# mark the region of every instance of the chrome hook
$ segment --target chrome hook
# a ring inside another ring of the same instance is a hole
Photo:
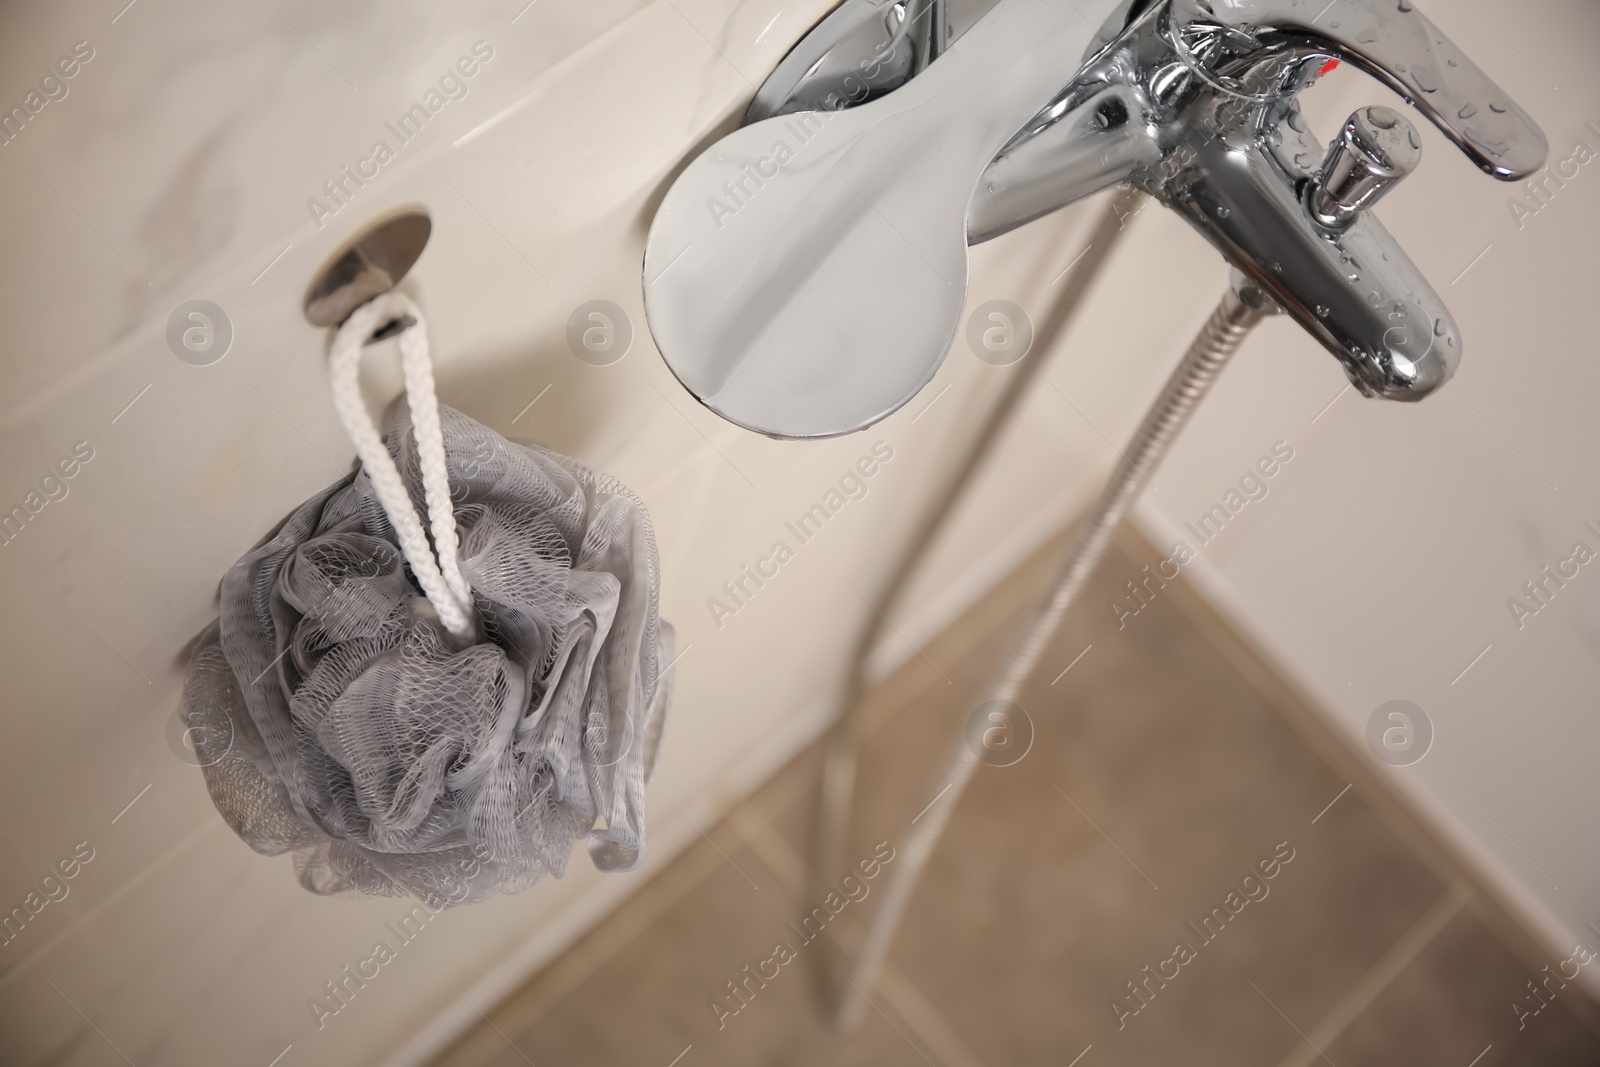
[[[345,241],[316,271],[303,299],[304,316],[315,326],[338,328],[360,305],[394,288],[420,257],[431,234],[431,218],[424,208],[406,205],[376,217]],[[384,340],[416,324],[410,316],[403,316],[377,330],[367,343]]]

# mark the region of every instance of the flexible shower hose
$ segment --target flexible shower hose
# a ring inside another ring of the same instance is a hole
[[[1096,569],[1148,477],[1221,370],[1256,323],[1275,308],[1269,296],[1235,274],[1234,282],[1200,331],[1141,423],[1098,501],[1079,526],[1051,585],[1011,644],[975,706],[997,701],[1014,703],[1068,610]],[[980,762],[963,731],[954,740],[925,812],[908,835],[854,960],[827,983],[832,1023],[840,1030],[850,1030],[860,1024],[871,990],[918,880],[962,792]],[[847,827],[855,758],[854,724],[859,712],[853,702],[830,740],[819,817],[819,841],[832,834],[831,848],[841,849]],[[976,462],[971,462],[953,484],[957,491]],[[845,727],[852,731],[846,740],[836,736]]]
[[[1061,336],[1081,306],[1086,293],[1126,231],[1126,221],[1138,212],[1143,196],[1136,190],[1123,186],[1112,194],[1088,236],[1088,241],[1062,283],[1062,289],[1037,330],[1033,358],[1025,358],[1008,377],[1003,390],[969,445],[910,535],[888,579],[875,598],[881,609],[868,615],[844,680],[839,710],[826,735],[824,770],[810,846],[811,899],[822,899],[846,865],[863,707],[869,684],[868,663],[913,576],[918,572],[933,543],[985,460]],[[838,958],[839,946],[825,941],[816,958],[821,1000],[830,1006],[837,998],[838,973],[849,964]]]

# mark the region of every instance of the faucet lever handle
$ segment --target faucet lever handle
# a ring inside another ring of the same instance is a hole
[[[1481,169],[1502,181],[1520,180],[1544,166],[1549,144],[1537,123],[1408,0],[1339,0],[1327,6],[1305,0],[1172,0],[1176,46],[1215,78],[1230,57],[1263,51],[1325,52],[1350,62],[1395,90],[1416,106]]]

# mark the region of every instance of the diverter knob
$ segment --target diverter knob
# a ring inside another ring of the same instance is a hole
[[[1310,191],[1309,206],[1317,221],[1328,228],[1344,227],[1358,212],[1371,207],[1389,188],[1416,169],[1421,157],[1421,140],[1416,130],[1403,116],[1391,109],[1377,105],[1358,109],[1349,117],[1330,147],[1320,171]]]

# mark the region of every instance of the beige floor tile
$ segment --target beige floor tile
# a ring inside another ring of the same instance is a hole
[[[642,1064],[664,1067],[688,1047],[682,1067],[712,1064],[769,1064],[779,1067],[833,1064],[924,1065],[928,1062],[892,1014],[871,1016],[861,1032],[843,1039],[821,1027],[812,1011],[808,946],[788,923],[801,919],[804,908],[757,852],[714,834],[728,859],[711,864],[705,876],[664,909],[642,933],[568,989],[539,1016],[511,1029],[502,1022],[503,1010],[493,1014],[505,1035],[483,1063],[490,1067],[513,1067],[524,1064]],[[791,962],[766,966],[771,981],[760,980],[761,964],[781,941],[796,952]],[[736,1011],[721,1016],[710,1007],[715,1000]],[[740,983],[742,998],[728,992],[728,982]],[[694,849],[703,853],[711,848],[703,842]]]
[[[1535,1067],[1600,1064],[1600,1038],[1585,1029],[1567,1008],[1563,990],[1553,984],[1555,996],[1538,1014],[1519,1020],[1514,1003],[1531,1012],[1535,1006],[1525,983],[1541,977],[1519,963],[1470,912],[1457,916],[1326,1052],[1342,1067],[1408,1067],[1434,1064],[1463,1067],[1488,1048],[1475,1067]]]
[[[1116,550],[1054,644],[1021,699],[1034,725],[1034,747],[1014,767],[982,768],[959,805],[914,900],[862,1031],[844,1038],[820,1026],[810,965],[823,945],[804,946],[790,924],[819,901],[801,901],[821,746],[808,748],[710,834],[723,854],[702,840],[622,907],[635,921],[592,933],[493,1013],[503,1035],[483,1026],[440,1067],[561,1063],[667,1064],[689,1047],[680,1064],[937,1064],[941,1067],[1063,1067],[1089,1048],[1081,1064],[1280,1064],[1307,1057],[1306,1033],[1325,1036],[1334,1064],[1431,1064],[1462,1067],[1487,1043],[1497,1045],[1479,1066],[1597,1064],[1594,1039],[1568,1012],[1548,1009],[1521,1039],[1491,1025],[1526,977],[1501,943],[1447,897],[1443,884],[1330,766],[1223,654],[1208,615],[1161,600],[1120,631],[1104,602],[1137,568]],[[866,716],[850,860],[868,857],[880,840],[896,847],[940,785],[935,779],[953,730],[969,713],[1018,616],[1049,575],[1052,550],[1025,564],[967,617],[921,649],[873,694]],[[1210,942],[1194,930],[1263,858],[1293,848],[1293,856]],[[783,941],[799,953],[735,1015],[719,1020],[709,1003]],[[1151,979],[1141,1003],[1126,988],[1168,959],[1181,939],[1195,954],[1164,986]],[[878,898],[869,893],[830,926],[852,942]],[[1117,995],[1140,1012],[1120,1018],[1109,1005]]]
[[[1124,632],[1091,610],[1074,615],[1053,647],[1022,700],[1037,728],[1034,749],[1013,768],[983,768],[961,803],[912,909],[893,958],[988,1063],[1063,1063],[1089,1045],[1124,1062],[1152,1062],[1181,1052],[1185,1064],[1274,1059],[1298,1039],[1278,1010],[1308,1028],[1443,891],[1353,793],[1311,825],[1344,785],[1189,625],[1159,603]],[[1190,926],[1225,899],[1247,872],[1285,841],[1295,857],[1214,941],[1205,944]],[[928,766],[895,773],[881,764],[919,758],[897,721],[874,736],[866,789],[890,790],[906,779],[930,781]],[[1181,939],[1197,954],[1165,988],[1152,981],[1149,1005],[1120,1023],[1109,1003],[1133,981],[1168,957]],[[1103,605],[1130,563],[1114,554],[1083,603]],[[892,820],[926,800],[878,800],[874,811],[892,838]],[[1091,651],[1053,687],[1051,677],[1091,644]]]

